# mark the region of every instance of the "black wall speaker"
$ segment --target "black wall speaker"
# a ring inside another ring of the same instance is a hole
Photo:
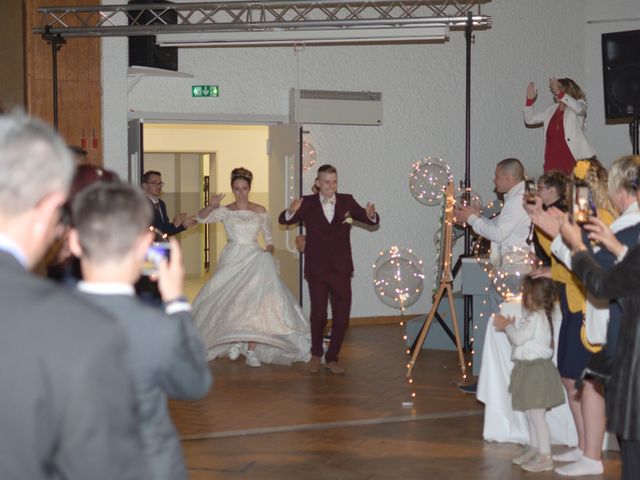
[[[611,119],[640,117],[640,30],[602,34],[602,48],[604,87],[605,115],[607,120]]]
[[[164,69],[178,71],[178,49],[175,47],[157,47],[155,36],[131,36],[129,39],[129,66],[144,66]],[[155,10],[156,16],[150,11],[140,11],[134,10],[129,12],[132,18],[137,19],[138,24],[162,25],[163,23],[170,24],[177,24],[177,15],[175,11],[168,11],[163,13],[161,10]],[[166,4],[171,4],[172,2],[159,0],[130,0],[128,4],[133,5],[157,4],[161,3]],[[131,18],[129,21],[131,25]]]

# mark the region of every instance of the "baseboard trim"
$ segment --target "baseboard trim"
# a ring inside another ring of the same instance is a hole
[[[410,316],[402,316],[398,315],[394,316],[382,316],[360,317],[351,317],[349,323],[350,326],[380,325],[398,324],[404,321],[404,322],[421,315],[417,314],[413,314]]]

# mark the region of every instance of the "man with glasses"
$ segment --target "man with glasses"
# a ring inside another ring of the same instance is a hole
[[[163,233],[170,236],[179,233],[196,224],[196,220],[184,213],[180,213],[174,216],[173,220],[170,222],[165,202],[160,197],[164,183],[161,177],[161,172],[150,170],[143,174],[142,179],[142,187],[151,203],[154,209],[154,216],[152,225]]]

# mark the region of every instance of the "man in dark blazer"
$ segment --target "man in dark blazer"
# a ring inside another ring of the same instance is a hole
[[[150,170],[143,174],[141,184],[153,208],[154,215],[152,225],[161,232],[170,236],[174,235],[183,231],[197,223],[193,218],[184,213],[179,213],[170,221],[165,202],[160,197],[164,183],[161,177],[161,172]]]
[[[112,314],[120,321],[130,345],[129,363],[133,371],[134,382],[140,415],[139,423],[145,456],[155,480],[186,480],[187,476],[179,438],[170,417],[167,398],[196,400],[205,396],[211,385],[211,377],[206,359],[206,348],[195,327],[190,312],[191,308],[183,293],[184,268],[178,241],[171,238],[170,262],[158,255],[158,285],[164,304],[164,311],[145,305],[134,296],[133,284],[140,275],[152,237],[147,227],[152,211],[140,190],[129,185],[100,183],[92,186],[80,193],[73,203],[74,230],[70,232],[70,249],[80,260],[84,280],[78,283],[78,288],[89,300]],[[103,234],[118,231],[113,235]]]
[[[123,331],[114,319],[62,287],[33,275],[29,272],[43,256],[52,241],[73,171],[71,153],[49,126],[23,116],[0,116],[0,304],[0,462],[0,478],[4,480],[85,479],[148,479],[137,423],[137,414],[130,369],[125,360],[129,353]]]
[[[352,195],[337,193],[337,171],[332,165],[324,165],[319,168],[316,182],[319,192],[294,200],[288,209],[280,214],[279,223],[287,225],[304,222],[307,232],[306,236],[304,273],[309,287],[311,310],[310,318],[312,342],[311,352],[312,356],[307,369],[312,373],[317,373],[320,369],[323,352],[323,334],[327,321],[327,302],[331,301],[332,323],[330,344],[325,356],[325,369],[334,374],[345,374],[344,368],[337,364],[340,350],[349,321],[351,302],[351,280],[353,269],[350,239],[351,226],[354,220],[369,225],[377,225],[380,220],[373,204],[368,203],[364,209],[355,200]]]

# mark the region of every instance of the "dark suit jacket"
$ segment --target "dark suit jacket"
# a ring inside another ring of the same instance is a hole
[[[616,350],[618,342],[620,330],[620,324],[622,316],[622,309],[619,299],[610,300],[609,309],[610,315],[607,330],[607,337],[606,352],[608,356],[612,357]],[[619,231],[615,235],[618,240],[630,249],[639,244],[640,230],[640,224],[636,224]],[[605,248],[601,248],[598,252],[594,254],[594,258],[603,269],[607,270],[611,268],[615,265],[617,259],[612,253]],[[590,245],[587,238],[585,245]]]
[[[0,250],[0,478],[4,480],[79,479],[100,479],[104,480],[149,478],[143,458],[130,368],[126,361],[128,350],[124,333],[115,320],[86,302],[73,292],[28,273],[12,255]]]
[[[162,216],[158,213],[150,198],[149,200],[152,205],[154,213],[153,224],[154,227],[164,233],[170,236],[181,232],[187,229],[183,226],[177,227],[172,223],[168,215],[166,205],[162,199],[158,199],[158,203],[162,214]]]
[[[572,260],[573,270],[590,292],[599,298],[617,298],[622,306],[621,326],[618,347],[615,354],[611,378],[607,385],[606,398],[607,429],[619,435],[625,440],[640,441],[640,268],[640,245],[630,249],[624,259],[609,270],[602,269],[589,252],[581,252],[575,255]]]
[[[376,214],[376,220],[372,221],[367,217],[366,210],[357,203],[352,195],[336,193],[335,215],[331,223],[327,221],[322,206],[319,194],[304,196],[302,205],[290,220],[286,220],[286,210],[279,215],[279,223],[289,225],[304,221],[306,229],[305,262],[304,268],[305,276],[321,275],[328,272],[334,272],[348,274],[353,273],[353,265],[350,241],[351,224],[344,220],[349,217],[356,221],[370,225],[375,225],[379,223],[379,216]]]
[[[133,296],[84,293],[87,298],[119,319],[125,331],[130,347],[130,360],[140,415],[139,423],[144,447],[144,453],[152,472],[154,480],[185,480],[187,476],[179,438],[169,415],[167,398],[193,400],[202,398],[207,394],[212,381],[206,358],[206,348],[195,327],[190,313],[184,312],[167,315],[161,310],[147,306]]]

